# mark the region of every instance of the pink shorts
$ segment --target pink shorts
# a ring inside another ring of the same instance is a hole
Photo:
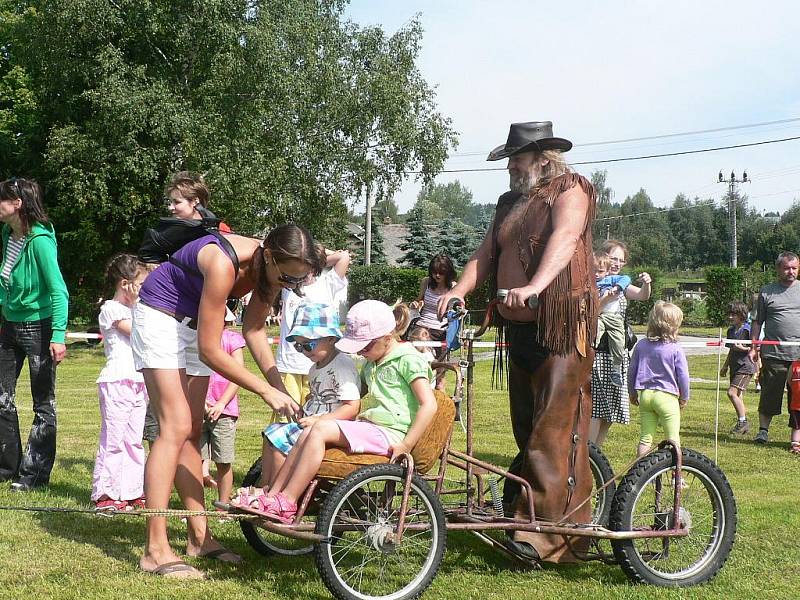
[[[391,456],[389,439],[379,426],[369,422],[363,421],[338,420],[337,418],[336,423],[347,441],[350,453],[369,454],[373,454],[385,456]]]

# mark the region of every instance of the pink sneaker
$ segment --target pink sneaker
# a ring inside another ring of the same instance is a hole
[[[285,524],[291,524],[294,520],[297,513],[297,504],[285,497],[281,492],[270,498],[273,501],[266,508],[263,513],[265,517],[275,520]]]

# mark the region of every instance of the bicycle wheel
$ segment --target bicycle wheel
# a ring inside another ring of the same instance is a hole
[[[736,531],[737,509],[732,490],[723,472],[709,459],[697,451],[682,449],[683,461],[679,518],[681,523],[690,533],[684,538],[643,538],[628,540],[611,540],[615,556],[624,571],[632,581],[661,586],[684,587],[702,583],[711,579],[725,563],[731,551]],[[611,517],[611,529],[618,531],[667,530],[673,527],[675,471],[671,453],[665,449],[646,456],[639,460],[621,482],[614,498]]]
[[[417,475],[412,477],[405,523],[407,527],[399,545],[388,539],[397,529],[400,506],[405,484],[404,469],[399,465],[372,465],[356,471],[337,485],[324,503],[317,521],[316,532],[329,540],[315,546],[316,564],[325,585],[333,595],[341,600],[402,600],[417,597],[430,585],[440,566],[446,543],[445,519],[441,503],[427,483]]]
[[[259,553],[265,556],[277,555],[292,556],[297,556],[309,554],[313,551],[313,546],[307,542],[275,534],[257,526],[253,521],[239,520],[239,524],[243,534],[250,546]],[[261,460],[257,458],[241,483],[243,487],[257,486],[261,477]]]
[[[590,467],[593,479],[592,502],[592,523],[607,526],[611,510],[612,501],[617,487],[613,482],[601,492],[597,492],[608,482],[614,480],[614,472],[608,459],[597,445],[590,441],[588,443]]]

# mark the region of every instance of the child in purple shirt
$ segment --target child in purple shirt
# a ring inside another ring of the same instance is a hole
[[[663,426],[666,438],[680,445],[680,412],[689,400],[689,379],[687,359],[681,347],[676,343],[683,316],[681,309],[674,304],[658,301],[649,314],[648,321],[647,338],[639,341],[634,348],[628,373],[628,388],[631,404],[638,405],[640,410],[641,431],[637,455],[642,456],[650,450],[659,423]]]

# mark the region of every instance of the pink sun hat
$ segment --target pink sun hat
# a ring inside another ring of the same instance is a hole
[[[374,300],[364,300],[353,305],[347,313],[345,331],[344,336],[335,345],[338,350],[350,354],[356,354],[374,340],[394,332],[396,324],[392,309],[385,303]]]

